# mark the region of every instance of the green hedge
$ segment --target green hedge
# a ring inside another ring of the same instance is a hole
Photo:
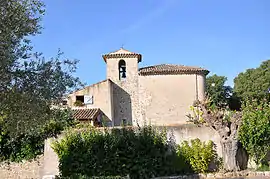
[[[124,177],[118,176],[107,176],[95,177],[91,177],[84,175],[73,175],[69,177],[62,177],[56,176],[56,179],[130,179],[130,177],[128,176]]]
[[[128,128],[106,130],[102,132],[93,128],[79,132],[73,132],[69,133],[60,141],[53,143],[53,149],[58,154],[60,163],[59,166],[61,177],[68,177],[76,175],[93,176],[126,176],[128,175],[132,178],[147,178],[159,176],[174,175],[192,172],[190,165],[186,161],[181,154],[176,154],[175,146],[172,141],[168,141],[166,131],[159,132],[158,130],[150,126],[149,126],[138,129]]]

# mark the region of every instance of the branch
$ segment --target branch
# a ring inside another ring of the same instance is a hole
[[[195,109],[202,113],[202,115],[200,115],[193,111],[194,115],[193,117],[190,115],[188,116],[190,120],[196,124],[203,124],[209,126],[218,132],[221,137],[226,139],[229,138],[234,138],[237,136],[239,128],[241,124],[241,122],[242,114],[238,112],[233,113],[224,109],[212,108],[210,105],[210,101],[208,98],[204,98],[206,99],[202,101],[196,101],[193,106]]]

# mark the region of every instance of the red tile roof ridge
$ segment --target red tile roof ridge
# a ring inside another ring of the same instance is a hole
[[[188,66],[176,64],[160,64],[158,65],[154,65],[143,67],[139,69],[139,75],[145,76],[148,75],[158,75],[175,74],[192,74],[203,73],[206,75],[210,72],[204,68],[192,66]]]

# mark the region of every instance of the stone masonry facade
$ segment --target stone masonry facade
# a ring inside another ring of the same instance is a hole
[[[3,179],[37,179],[42,178],[43,160],[44,160],[43,156],[39,156],[34,160],[28,161],[24,161],[20,163],[13,162],[7,163],[9,162],[4,162],[0,163],[0,178]]]
[[[199,100],[204,97],[205,89],[205,78],[209,71],[199,67],[193,67],[178,65],[165,64],[139,68],[139,64],[142,60],[141,54],[131,52],[121,48],[120,50],[104,55],[103,58],[107,66],[107,79],[103,81],[86,87],[72,93],[68,97],[68,105],[76,110],[82,110],[86,108],[99,108],[102,112],[106,119],[110,121],[111,126],[119,126],[125,123],[129,125],[138,125],[148,124],[172,126],[186,123],[186,116],[189,112],[189,108],[195,100]],[[78,95],[85,95],[92,96],[93,100],[91,104],[85,104],[76,108],[74,105]],[[89,118],[89,120],[96,120]]]

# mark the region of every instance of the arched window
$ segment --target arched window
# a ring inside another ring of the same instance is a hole
[[[124,60],[120,60],[118,65],[119,73],[119,80],[124,80],[126,77],[126,62]]]

